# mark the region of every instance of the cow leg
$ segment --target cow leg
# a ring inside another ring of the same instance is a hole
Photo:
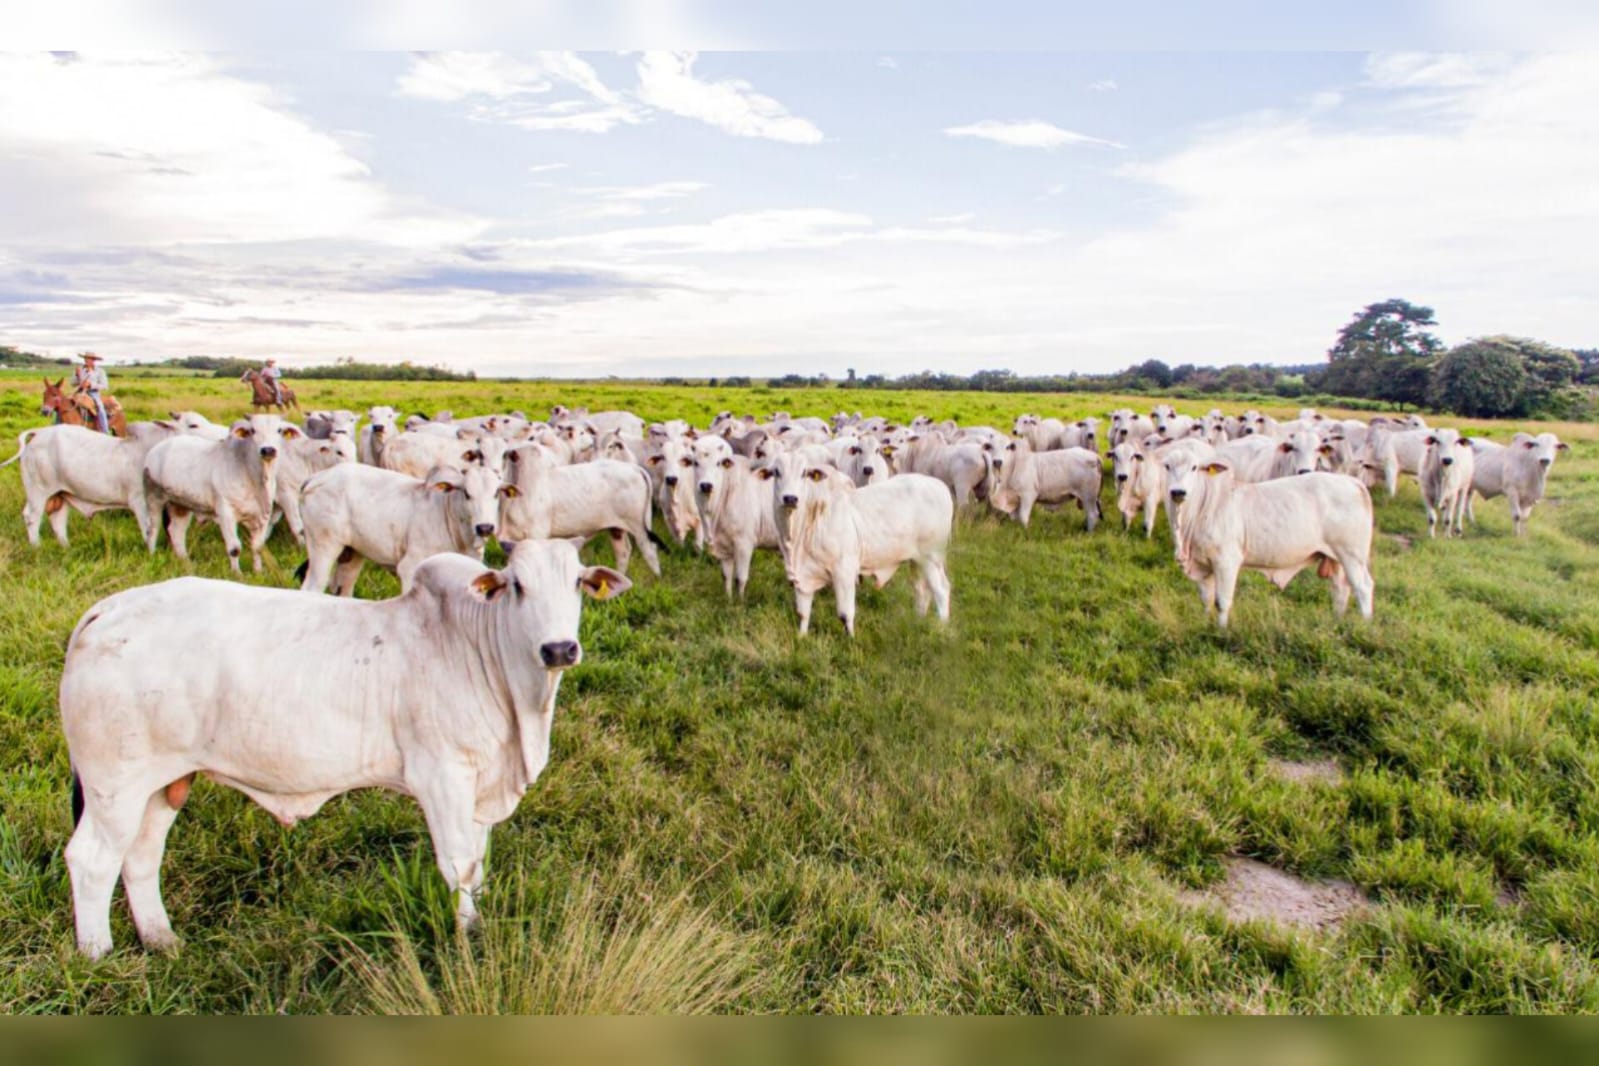
[[[728,599],[732,599],[734,594],[736,568],[733,560],[730,556],[719,561],[723,575],[725,594]]]
[[[1145,500],[1144,507],[1144,526],[1147,540],[1152,538],[1157,519],[1157,500],[1152,496]]]
[[[101,800],[94,791],[86,788],[84,792],[86,804],[84,813],[65,850],[64,856],[71,880],[78,949],[92,959],[99,959],[111,950],[110,904],[117,877],[125,856],[139,832],[145,806],[140,797],[126,792]]]
[[[857,584],[859,580],[859,570],[853,567],[841,567],[834,573],[833,586],[837,612],[847,634],[853,638],[855,634],[855,617]]]
[[[336,546],[325,546],[315,539],[307,537],[307,551],[306,574],[301,586],[302,591],[320,593],[326,591],[333,574],[338,552]]]
[[[1429,537],[1436,538],[1438,516],[1438,509],[1431,500],[1426,500],[1425,505],[1427,514]]]
[[[1026,528],[1030,526],[1030,516],[1037,497],[1028,491],[1020,494],[1014,517]]]
[[[1339,564],[1330,576],[1331,592],[1335,616],[1342,617],[1347,611],[1351,590],[1351,585],[1346,568]]]
[[[1214,572],[1210,572],[1201,577],[1198,582],[1201,600],[1207,619],[1211,616],[1215,606],[1216,594],[1216,581]]]
[[[657,550],[650,538],[647,525],[640,525],[631,535],[652,574],[657,577],[661,576],[660,562]]]
[[[1351,555],[1338,560],[1348,583],[1352,587],[1357,607],[1362,618],[1369,620],[1373,616],[1374,582],[1368,561],[1362,557]]]
[[[1474,499],[1475,493],[1469,490],[1466,495],[1465,506],[1465,513],[1467,517],[1473,525],[1477,524],[1474,511]]]
[[[631,561],[632,547],[623,529],[612,527],[608,532],[617,570],[625,574]]]
[[[804,637],[808,632],[814,596],[815,591],[795,584],[795,602],[798,619],[798,634]]]
[[[420,785],[417,796],[428,825],[437,865],[449,889],[456,894],[456,922],[462,932],[470,929],[479,921],[474,898],[481,887],[485,871],[484,862],[488,837],[487,829],[478,825],[473,818],[474,781],[471,773],[435,767]]]
[[[147,496],[142,492],[136,490],[129,498],[129,507],[133,514],[148,551],[153,554],[159,534],[158,523],[152,519]]]
[[[63,496],[53,497],[52,502],[57,505],[54,510],[50,510],[50,504],[46,503],[46,511],[52,532],[60,545],[65,548],[69,546],[68,533],[68,520],[70,507]]]
[[[38,547],[40,543],[40,528],[44,519],[47,495],[43,490],[28,486],[22,516],[29,543],[34,547]]]
[[[1393,498],[1397,493],[1399,471],[1397,460],[1385,465],[1385,482],[1389,498]]]
[[[342,553],[339,557],[334,574],[334,591],[337,596],[353,597],[357,580],[366,560],[359,554],[351,550],[346,558]]]
[[[147,801],[138,833],[123,859],[122,878],[126,896],[140,940],[148,950],[169,950],[177,947],[179,941],[172,929],[160,892],[160,869],[167,835],[179,812],[168,800],[168,790],[165,786],[153,793]]]
[[[928,560],[925,568],[922,572],[930,586],[935,614],[941,622],[947,622],[950,616],[951,596],[951,585],[944,559],[939,557]]]
[[[931,596],[931,591],[927,574],[929,566],[928,561],[918,559],[912,585],[915,609],[919,616],[925,617],[928,609]]]
[[[168,517],[166,530],[169,542],[175,555],[184,562],[188,562],[190,558],[187,549],[186,537],[188,529],[193,517],[187,509],[170,504],[167,508]]]
[[[1093,532],[1099,523],[1101,515],[1100,503],[1097,497],[1090,497],[1081,501],[1085,515],[1085,528],[1087,532]]]
[[[1217,611],[1217,622],[1220,628],[1226,629],[1230,619],[1230,613],[1240,568],[1238,561],[1223,558],[1213,569],[1214,594]]]
[[[224,542],[231,569],[236,573],[241,573],[240,558],[243,546],[238,531],[238,519],[232,508],[224,502],[219,504],[216,512],[215,519]]]
[[[249,546],[252,552],[252,560],[253,572],[260,573],[263,568],[262,551],[273,527],[267,517],[253,522],[246,522],[245,528],[250,534]]]
[[[734,561],[737,591],[740,599],[745,597],[752,559],[755,547],[753,543],[739,545],[736,549]]]

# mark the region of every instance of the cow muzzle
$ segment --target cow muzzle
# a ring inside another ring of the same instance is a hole
[[[1449,466],[1453,465],[1454,460],[1450,457],[1446,457],[1441,459],[1441,464],[1444,466]]]
[[[1187,494],[1186,490],[1178,488],[1172,488],[1169,494],[1172,501],[1180,503],[1185,499]]]
[[[480,537],[488,537],[494,534],[496,527],[494,523],[479,523],[474,528],[476,535]]]
[[[791,510],[796,508],[798,503],[798,497],[791,494],[782,496],[782,504],[785,509]]]
[[[543,644],[540,648],[540,658],[546,668],[553,669],[563,669],[577,664],[581,657],[581,646],[575,641],[556,641]]]
[[[1119,483],[1125,483],[1128,479],[1128,474],[1116,474],[1116,481]]]
[[[698,487],[699,491],[702,495],[711,495],[714,486],[708,482],[701,482]]]
[[[278,453],[276,448],[271,446],[260,448],[260,454],[262,458],[268,460],[275,459]]]
[[[668,476],[663,480],[668,487],[673,487],[675,488],[678,483],[678,477],[674,475]]]
[[[1540,458],[1538,461],[1539,466],[1547,469],[1552,464],[1552,460],[1548,458]]]

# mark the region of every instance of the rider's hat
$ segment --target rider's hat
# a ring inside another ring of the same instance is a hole
[[[80,358],[87,363],[93,361],[100,361],[101,357],[97,354],[92,352],[85,352],[80,354]]]

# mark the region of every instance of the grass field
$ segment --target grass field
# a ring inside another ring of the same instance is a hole
[[[62,849],[70,830],[66,755],[54,703],[64,641],[81,612],[104,594],[186,572],[167,552],[146,558],[129,515],[73,520],[73,547],[27,547],[16,470],[0,475],[0,1011],[723,1010],[798,1012],[981,1011],[1591,1011],[1599,997],[1599,427],[1559,425],[1574,450],[1558,464],[1527,539],[1512,539],[1505,502],[1478,503],[1480,524],[1464,542],[1429,541],[1415,484],[1378,503],[1375,622],[1334,621],[1323,584],[1304,574],[1283,594],[1246,574],[1229,634],[1209,628],[1164,536],[1122,535],[1113,519],[1090,537],[1076,511],[1037,515],[1030,531],[981,513],[960,518],[953,555],[954,622],[942,631],[914,616],[908,581],[863,593],[854,643],[820,603],[812,636],[799,640],[778,559],[760,555],[746,604],[726,604],[715,564],[674,549],[659,581],[635,564],[633,591],[584,613],[585,662],[564,683],[549,769],[493,839],[483,935],[461,945],[416,805],[382,793],[348,794],[290,833],[237,793],[199,782],[170,839],[163,885],[183,950],[173,958],[138,950],[119,898],[113,923],[119,950],[99,965],[76,957]],[[831,414],[842,405],[903,418],[918,412],[1006,426],[1022,410],[1076,417],[1149,398],[579,386],[539,383],[395,384],[293,381],[305,405],[545,412],[553,401],[704,421],[719,410]],[[1234,854],[1361,887],[1373,904],[1334,932],[1296,932],[1189,908],[1178,893],[1215,882]],[[189,407],[221,422],[241,410],[234,382],[150,378],[118,389],[132,417]],[[0,382],[0,435],[38,424],[36,384],[17,375]],[[1332,757],[1344,773],[1336,783],[1288,782],[1267,761]],[[200,574],[226,576],[221,539],[210,526],[190,537]],[[265,583],[286,584],[301,555],[281,531]],[[392,595],[394,579],[368,570],[361,595]]]

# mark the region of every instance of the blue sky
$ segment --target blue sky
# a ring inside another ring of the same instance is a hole
[[[1505,331],[1581,347],[1599,343],[1591,302],[1592,249],[1599,243],[1599,66],[1580,54],[1297,52],[944,52],[886,48],[829,52],[13,54],[0,58],[0,232],[0,342],[63,354],[90,348],[121,360],[207,353],[278,357],[289,366],[345,356],[439,362],[492,374],[629,375],[938,370],[1106,371],[1154,356],[1175,363],[1319,360],[1337,328],[1362,303],[1399,295],[1435,306],[1445,340]]]

